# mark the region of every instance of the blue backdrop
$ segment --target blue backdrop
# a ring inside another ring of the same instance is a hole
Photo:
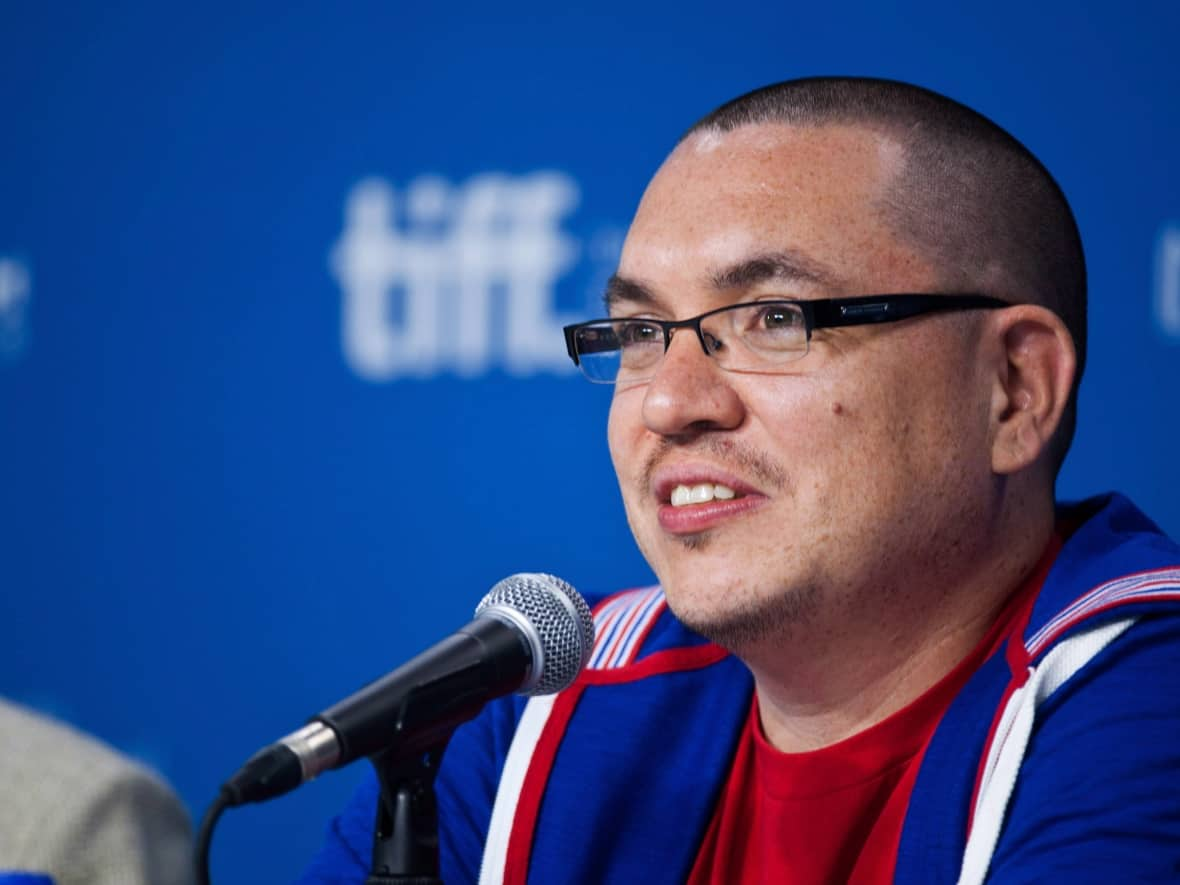
[[[550,570],[591,592],[650,580],[623,521],[603,438],[608,392],[584,384],[564,366],[559,324],[591,314],[643,185],[681,130],[716,104],[760,84],[810,73],[860,73],[909,79],[959,98],[1005,125],[1045,160],[1073,201],[1087,247],[1092,281],[1092,343],[1077,442],[1061,479],[1065,497],[1118,487],[1180,535],[1176,434],[1180,341],[1180,66],[1176,63],[1177,3],[944,4],[596,4],[591,12],[536,6],[375,3],[176,4],[128,3],[5,5],[0,16],[0,693],[64,717],[160,769],[198,817],[222,779],[255,749],[465,621],[484,589],[513,571]],[[359,765],[268,805],[228,813],[214,847],[217,883],[288,881],[318,845],[324,821],[358,782]]]

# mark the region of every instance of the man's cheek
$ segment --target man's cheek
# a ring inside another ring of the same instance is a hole
[[[628,422],[628,417],[623,411],[623,407],[613,404],[608,418],[607,433],[609,453],[620,484],[625,487],[629,480],[633,480],[636,469],[635,462],[638,457],[638,433],[631,429],[633,425]]]

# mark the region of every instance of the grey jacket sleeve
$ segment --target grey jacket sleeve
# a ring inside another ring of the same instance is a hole
[[[189,819],[179,799],[158,776],[88,736],[0,700],[0,870],[47,873],[59,885],[188,885],[191,876]]]

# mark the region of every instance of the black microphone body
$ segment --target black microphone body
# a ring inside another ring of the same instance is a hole
[[[491,616],[482,616],[378,680],[312,718],[329,726],[340,742],[340,756],[333,767],[339,767],[393,745],[410,755],[435,745],[459,725],[477,715],[487,701],[518,690],[529,675],[533,655],[519,629]]]
[[[455,727],[475,717],[488,701],[510,693],[543,694],[558,691],[572,683],[589,658],[594,638],[593,621],[585,601],[565,582],[548,575],[521,574],[503,580],[484,597],[471,623],[312,719],[307,725],[257,753],[221,789],[222,800],[232,806],[275,798],[326,771],[387,750],[406,757],[443,746]]]

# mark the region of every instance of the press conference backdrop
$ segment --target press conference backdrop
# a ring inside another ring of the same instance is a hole
[[[606,591],[651,580],[626,528],[603,438],[609,392],[581,382],[562,355],[561,324],[598,313],[598,300],[643,185],[681,130],[719,102],[760,84],[800,75],[846,71],[908,79],[961,98],[1011,129],[1047,162],[1073,201],[1087,245],[1092,283],[1092,342],[1077,442],[1059,485],[1067,498],[1118,487],[1180,535],[1177,383],[1180,376],[1180,75],[1175,53],[1180,17],[1176,3],[846,4],[595,4],[592,9],[407,3],[184,5],[130,2],[4,5],[0,21],[0,693],[67,719],[161,770],[197,815],[244,756],[466,621],[475,602],[500,577],[521,570],[552,570],[585,591]],[[215,882],[289,881],[316,848],[326,819],[359,782],[360,765],[270,804],[226,815],[214,846]]]

